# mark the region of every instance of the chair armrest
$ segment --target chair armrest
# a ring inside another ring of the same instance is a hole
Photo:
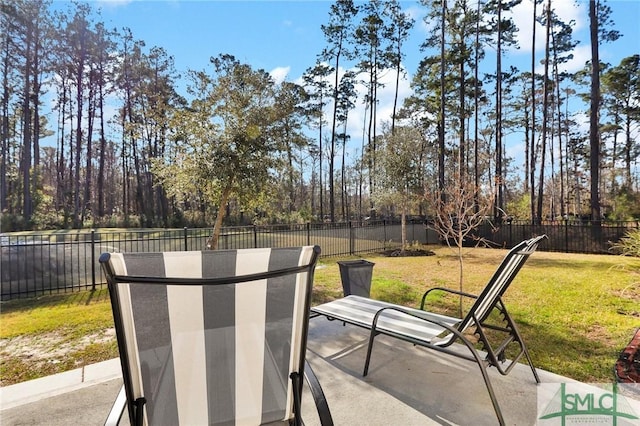
[[[436,344],[433,340],[429,342],[425,341],[419,343],[415,342],[414,343],[429,347],[442,352],[447,353],[470,360],[474,360],[478,365],[482,365],[482,359],[471,341],[465,337],[461,331],[456,328],[442,322],[419,316],[407,310],[400,306],[390,306],[379,309],[374,316],[371,327],[368,347],[363,376],[366,376],[368,373],[370,357],[374,339],[378,333],[377,324],[380,316],[384,311],[393,310],[429,323],[434,324],[450,332],[449,336],[439,340]],[[470,350],[472,356],[463,356],[448,350],[446,348],[456,341],[457,338]],[[474,321],[478,320],[474,316]]]
[[[333,426],[333,422],[327,401],[323,391],[319,382],[309,363],[305,359],[304,373],[304,377],[308,384],[314,400],[320,420],[322,426]]]
[[[125,410],[127,401],[126,396],[125,388],[123,384],[120,390],[105,422],[105,426],[113,426],[118,425]]]
[[[441,287],[433,287],[426,291],[423,295],[421,300],[420,309],[424,311],[424,307],[426,300],[426,299],[431,292],[435,290],[438,290],[459,295],[475,299],[479,296],[473,294],[459,291],[447,288]]]

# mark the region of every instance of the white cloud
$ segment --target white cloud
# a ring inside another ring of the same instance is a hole
[[[591,46],[584,44],[575,47],[572,52],[573,58],[559,67],[561,72],[563,71],[571,73],[578,71],[584,68],[585,64],[591,60]]]
[[[106,8],[113,8],[121,6],[125,6],[131,3],[132,3],[133,0],[98,0],[97,3],[102,6]]]
[[[291,68],[292,67],[288,66],[286,67],[277,67],[275,68],[269,73],[274,80],[278,84],[282,83],[285,80],[289,73]]]
[[[419,5],[415,5],[404,9],[404,12],[408,14],[414,21],[414,26],[421,31],[421,33],[427,34],[429,30],[429,26],[424,22],[424,18],[428,10],[424,7]]]
[[[524,0],[511,11],[511,15],[517,28],[519,28],[516,38],[520,47],[519,52],[531,54],[531,41],[533,33],[533,0]],[[569,0],[553,0],[551,4],[553,10],[561,21],[568,23],[573,22],[573,26],[574,39],[576,33],[587,27],[587,13],[584,2],[577,3]],[[536,22],[536,51],[543,51],[545,42],[546,30],[539,22]],[[539,4],[536,9],[537,16],[541,16],[546,6],[546,1],[542,4]]]

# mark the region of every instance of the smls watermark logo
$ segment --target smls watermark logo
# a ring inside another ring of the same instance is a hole
[[[589,385],[581,383],[544,383],[538,387],[538,425],[542,426],[561,425],[610,425],[615,426],[640,425],[640,401],[627,396],[627,392],[622,392],[624,385],[615,384],[601,385]],[[629,395],[634,393],[629,391]]]

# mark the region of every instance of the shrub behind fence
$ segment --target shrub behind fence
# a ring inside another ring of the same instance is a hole
[[[0,235],[0,274],[1,300],[91,289],[101,286],[105,281],[97,262],[102,252],[137,252],[201,250],[205,248],[212,229],[198,229],[184,228],[118,231],[102,230]],[[401,226],[399,222],[379,221],[360,222],[227,227],[223,229],[218,245],[219,249],[296,246],[316,244],[322,246],[322,257],[352,255],[381,251],[400,246],[401,240]],[[630,229],[639,229],[640,222],[605,223],[600,226],[587,222],[551,222],[535,225],[524,222],[511,222],[496,228],[488,223],[478,228],[475,237],[483,238],[490,246],[508,248],[534,235],[546,234],[550,237],[541,250],[584,253],[609,253],[610,243],[619,241]],[[407,223],[407,241],[423,244],[440,244],[439,236],[422,221]],[[475,239],[469,239],[468,245],[477,243]]]

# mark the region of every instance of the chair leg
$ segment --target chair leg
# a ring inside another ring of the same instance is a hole
[[[490,380],[487,369],[483,362],[479,360],[478,363],[487,389],[495,412],[498,419],[500,425],[502,426],[506,425],[500,408],[494,391],[492,386]]]
[[[541,382],[531,357],[524,341],[515,323],[507,313],[506,318],[509,324],[513,331],[518,342],[521,346],[523,352],[531,369],[537,384]],[[505,312],[506,314],[506,308],[504,308]]]
[[[487,368],[487,363],[492,361],[484,361],[479,354],[472,343],[467,339],[457,330],[452,330],[453,332],[459,339],[469,350],[480,370],[482,375],[494,409],[500,425],[504,426],[505,422],[499,405],[494,391],[492,386]],[[480,338],[486,341],[484,334],[480,328]]]
[[[536,369],[533,363],[529,353],[526,347],[523,342],[521,342],[523,346],[523,350],[528,363],[531,369],[533,374],[536,381],[536,383],[541,383],[541,382]]]
[[[142,398],[139,398],[134,401],[135,411],[135,426],[143,426],[144,422],[144,405],[146,404],[146,400],[144,397],[140,397]]]
[[[511,332],[518,344],[520,345],[522,353],[524,354],[534,376],[536,383],[540,383],[540,379],[531,357],[524,341],[515,322],[508,313],[505,306],[500,301],[500,308],[508,325],[511,330]]]
[[[303,426],[301,415],[301,398],[302,390],[300,382],[300,376],[298,372],[293,372],[290,374],[290,378],[292,381],[293,394],[294,416],[295,416],[293,425],[297,426]]]
[[[309,363],[305,359],[304,377],[308,384],[315,403],[320,420],[322,426],[333,426],[333,421],[326,398],[318,380]]]
[[[375,338],[378,333],[375,331],[375,327],[372,327],[370,334],[365,363],[363,374],[363,377],[367,376],[370,362],[370,359],[372,354],[372,350]]]
[[[126,394],[124,386],[122,386],[119,392],[108,416],[104,424],[106,426],[113,426],[118,425],[121,419],[123,413],[126,407]]]

